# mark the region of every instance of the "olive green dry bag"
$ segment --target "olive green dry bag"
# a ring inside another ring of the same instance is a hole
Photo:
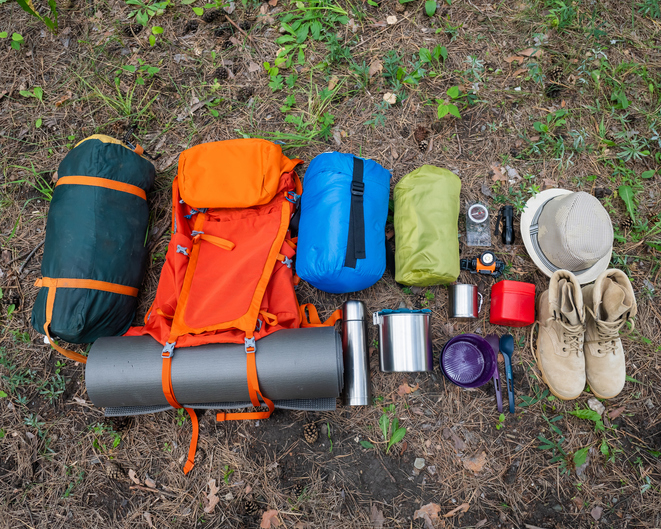
[[[458,234],[458,222],[461,184],[460,180],[455,174],[448,170],[429,165],[424,165],[403,177],[394,188],[394,212],[396,281],[402,284],[422,287],[439,284],[449,284],[457,280],[460,270]]]

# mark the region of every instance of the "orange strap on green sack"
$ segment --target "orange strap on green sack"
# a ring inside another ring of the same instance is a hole
[[[305,328],[312,327],[329,327],[334,325],[338,320],[342,318],[342,310],[338,309],[332,313],[330,317],[326,321],[322,323],[319,317],[316,307],[312,304],[309,303],[299,306],[299,312],[301,323],[301,327]]]
[[[66,176],[58,179],[55,187],[68,184],[101,187],[115,190],[135,195],[145,200],[146,200],[146,194],[144,190],[137,186],[100,177],[80,176]]]
[[[48,292],[46,304],[46,317],[44,325],[44,332],[52,347],[66,357],[77,362],[83,363],[87,363],[87,358],[79,353],[63,348],[54,342],[49,333],[49,328],[52,318],[56,292],[58,288],[82,288],[102,291],[126,295],[136,297],[138,294],[138,289],[133,287],[100,281],[84,279],[54,278],[43,277],[35,282],[35,286],[48,288]]]

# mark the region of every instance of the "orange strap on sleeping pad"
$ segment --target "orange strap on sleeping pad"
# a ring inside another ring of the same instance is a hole
[[[54,342],[49,333],[49,327],[52,321],[53,311],[57,288],[82,288],[102,291],[132,296],[136,297],[138,293],[138,289],[133,287],[100,281],[83,279],[53,278],[44,277],[35,281],[35,286],[48,288],[48,292],[46,304],[46,315],[44,326],[44,332],[52,347],[66,357],[77,362],[83,363],[87,363],[87,358],[79,353],[63,348]]]
[[[217,413],[216,420],[220,422],[232,420],[252,420],[265,419],[269,418],[275,408],[273,402],[269,399],[263,396],[259,388],[255,356],[256,352],[255,340],[254,337],[246,337],[245,341],[245,345],[247,364],[247,381],[250,398],[252,405],[256,407],[262,406],[259,400],[260,397],[268,407],[268,411],[258,412],[229,413],[223,412]]]
[[[338,309],[332,313],[330,317],[326,321],[322,323],[319,317],[316,307],[312,304],[309,303],[299,306],[299,313],[301,321],[301,327],[307,328],[308,327],[329,327],[334,325],[336,321],[342,318],[342,310]]]
[[[172,384],[171,371],[171,365],[173,354],[174,346],[176,342],[172,343],[170,356],[163,357],[162,372],[162,386],[163,392],[169,404],[173,407],[179,409],[183,408],[188,414],[191,420],[192,430],[192,435],[189,447],[187,461],[183,469],[185,475],[194,467],[194,462],[199,435],[199,424],[197,416],[194,409],[182,406],[177,400],[175,396]],[[167,349],[171,342],[167,342],[166,349]]]

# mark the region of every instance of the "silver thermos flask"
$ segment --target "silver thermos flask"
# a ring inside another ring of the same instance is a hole
[[[363,302],[355,300],[349,300],[344,303],[343,308],[342,333],[342,341],[344,365],[344,386],[343,403],[348,406],[362,406],[371,405],[371,386],[367,330],[366,308]]]

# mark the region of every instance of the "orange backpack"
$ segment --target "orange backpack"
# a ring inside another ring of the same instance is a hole
[[[145,317],[145,326],[130,328],[126,335],[150,335],[163,345],[162,389],[171,407],[182,408],[174,393],[171,378],[171,362],[176,348],[213,343],[245,343],[247,363],[247,382],[251,403],[257,408],[263,400],[269,411],[242,413],[217,413],[217,420],[266,419],[273,413],[274,403],[260,393],[255,360],[256,340],[278,330],[312,326],[331,325],[342,315],[338,310],[322,324],[313,305],[299,306],[295,293],[292,266],[296,245],[289,232],[289,224],[302,190],[301,183],[294,169],[302,160],[287,158],[276,144],[261,139],[238,139],[198,145],[183,152],[180,157],[177,177],[173,181],[172,234],[154,301]],[[192,408],[184,408],[192,419],[193,436],[184,473],[193,468],[198,432],[197,418]]]

